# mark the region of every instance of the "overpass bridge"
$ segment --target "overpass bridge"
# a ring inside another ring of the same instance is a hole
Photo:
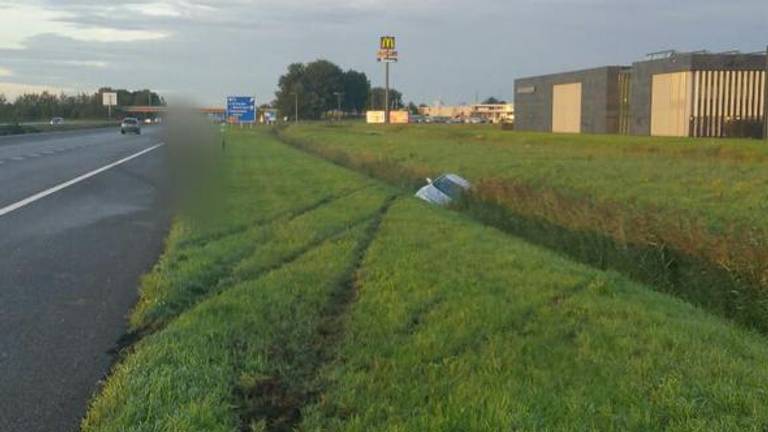
[[[167,112],[169,108],[166,106],[125,106],[120,108],[130,114],[152,114],[163,113]],[[226,111],[224,108],[212,107],[201,107],[195,109],[204,114],[225,115]]]

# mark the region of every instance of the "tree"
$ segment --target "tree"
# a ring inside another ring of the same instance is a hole
[[[372,100],[371,107],[375,110],[385,110],[385,89],[381,87],[376,87],[371,90],[371,96]],[[393,109],[398,110],[404,107],[404,104],[402,98],[402,93],[395,89],[390,89],[389,96],[389,100],[390,108]]]
[[[68,95],[63,93],[56,95],[48,92],[23,94],[15,99],[14,103],[9,103],[3,95],[0,101],[0,121],[20,121],[45,120],[59,116],[68,119],[89,119],[106,118],[108,109],[102,105],[102,93],[114,91],[118,93],[118,104],[123,106],[132,105],[146,105],[151,99],[154,105],[165,105],[165,100],[156,93],[146,90],[137,91],[115,90],[109,87],[103,87],[95,93],[90,95],[83,93],[76,95]],[[117,115],[126,113],[119,106],[112,110]]]
[[[338,109],[338,93],[343,93],[342,104],[343,110],[360,112],[366,107],[370,85],[367,76],[363,73],[352,70],[345,72],[338,66],[326,60],[318,60],[307,64],[297,63],[289,65],[286,73],[279,78],[274,106],[284,114],[292,118],[294,114],[298,96],[298,105],[299,117],[306,119],[320,119],[327,112]]]
[[[482,102],[484,104],[506,104],[506,102],[502,100],[499,100],[494,97],[491,97]]]
[[[371,88],[371,85],[365,73],[350,70],[345,72],[343,77],[344,97],[343,109],[347,111],[358,113],[363,112],[368,104],[368,100]]]
[[[303,82],[307,100],[308,114],[311,119],[320,119],[325,112],[337,109],[337,98],[336,93],[344,91],[343,83],[344,73],[337,65],[325,60],[319,60],[308,64],[305,69]]]
[[[408,107],[408,111],[413,115],[418,115],[419,113],[419,107],[413,102],[409,102]]]
[[[303,86],[302,82],[306,68],[304,64],[298,63],[294,63],[288,66],[287,73],[281,76],[278,83],[278,90],[276,93],[275,107],[281,112],[286,114],[290,113],[288,117],[294,117],[295,106],[294,105],[297,100],[302,104],[298,109],[300,117],[306,117],[306,110],[303,105],[305,101],[303,94]],[[295,99],[298,94],[299,98]]]

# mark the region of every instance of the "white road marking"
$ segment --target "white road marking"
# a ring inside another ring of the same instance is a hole
[[[106,171],[162,147],[165,143],[158,143],[158,144],[122,159],[82,175],[24,199],[8,206],[0,208],[0,217],[10,213],[62,190]]]

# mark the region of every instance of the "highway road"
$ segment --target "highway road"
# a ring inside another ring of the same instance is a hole
[[[138,278],[150,268],[160,254],[170,218],[165,148],[161,144],[162,130],[150,127],[142,136],[121,136],[117,128],[10,137],[0,137],[0,432],[75,431],[92,395],[114,361],[109,352],[126,330],[126,317],[136,300]]]

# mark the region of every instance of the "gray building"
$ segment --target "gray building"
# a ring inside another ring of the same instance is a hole
[[[759,136],[766,128],[766,103],[768,92],[767,75],[768,59],[765,53],[750,54],[732,53],[713,54],[704,52],[682,53],[669,51],[654,54],[652,58],[634,63],[632,67],[614,66],[520,79],[515,81],[516,129],[520,130],[583,133],[617,133],[638,135],[712,137],[739,136]]]
[[[619,133],[622,113],[622,101],[621,94],[626,92],[624,77],[629,68],[620,66],[607,66],[592,69],[519,79],[515,81],[515,103],[516,107],[515,118],[516,129],[547,132],[596,133]]]
[[[692,136],[721,137],[731,134],[729,128],[748,128],[750,124],[762,125],[765,109],[765,80],[766,54],[743,54],[677,53],[671,52],[664,58],[633,63],[631,86],[631,123],[630,132],[635,135],[674,136]]]

